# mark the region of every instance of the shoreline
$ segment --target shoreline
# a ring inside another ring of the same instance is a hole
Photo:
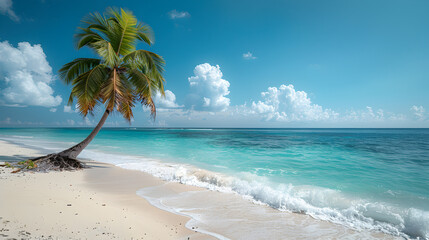
[[[245,239],[246,233],[254,239],[266,237],[273,239],[284,239],[284,233],[288,234],[288,239],[335,238],[356,238],[395,239],[395,236],[366,230],[360,232],[326,221],[317,220],[307,215],[280,211],[267,206],[258,205],[253,202],[245,200],[240,195],[223,193],[173,182],[167,182],[142,171],[125,169],[106,163],[88,161],[92,168],[74,172],[54,172],[47,174],[24,174],[34,178],[38,175],[44,176],[49,175],[49,179],[62,179],[62,187],[52,189],[52,183],[42,191],[65,191],[69,194],[81,193],[75,199],[81,199],[82,191],[86,192],[86,199],[82,201],[78,207],[80,211],[84,210],[99,196],[104,202],[96,202],[95,209],[90,209],[99,214],[98,223],[102,221],[106,222],[105,234],[101,237],[116,236],[122,234],[128,238],[132,236],[141,236],[145,239],[196,239],[215,239],[215,235],[218,239]],[[26,152],[27,156],[39,154],[36,150],[17,145],[0,141],[1,149],[6,149],[3,144],[9,144],[8,151],[9,156],[18,155],[13,153],[17,151]],[[93,229],[89,228],[72,231],[70,235],[60,235],[64,232],[56,232],[62,237],[75,237],[75,231],[84,232],[84,238],[91,236],[95,238],[100,237],[96,228],[101,225],[96,222]],[[118,215],[125,219],[124,212],[127,219],[133,219],[131,229],[125,232],[114,226]],[[219,224],[215,221],[204,223],[195,219],[208,213],[226,223]],[[21,182],[20,188],[37,188],[42,186],[25,186],[29,182],[9,175],[11,182]],[[214,215],[209,208],[222,208],[224,212]],[[56,222],[60,216],[56,213],[49,216],[51,222]],[[197,199],[208,204],[197,209],[199,204],[192,199]],[[114,206],[115,211],[105,214],[107,206]],[[5,192],[4,181],[0,181],[0,192]],[[173,205],[163,204],[169,202],[169,196],[175,200]],[[17,222],[24,220],[26,215],[19,215]],[[67,187],[67,181],[74,181],[73,187]],[[75,212],[79,214],[68,216],[72,221],[81,213]],[[259,229],[259,238],[251,233]],[[4,219],[1,219],[2,227],[5,228]],[[139,226],[150,226],[139,230]],[[7,206],[4,203],[0,200],[2,206]],[[174,204],[185,204],[180,207]],[[45,205],[46,199],[40,203]],[[241,218],[244,222],[236,222]],[[6,155],[0,151],[0,156]],[[10,196],[14,199],[20,196]],[[176,198],[180,195],[185,198]],[[112,219],[111,223],[105,220]],[[265,215],[260,215],[261,210]],[[63,209],[69,209],[63,205]],[[15,148],[13,152],[9,150]],[[4,212],[1,207],[0,212]]]
[[[185,225],[189,218],[171,213],[157,208],[135,194],[139,188],[164,184],[161,180],[142,172],[122,169],[113,165],[98,162],[88,161],[90,168],[73,172],[25,173],[11,174],[11,169],[0,167],[0,192],[2,196],[0,200],[0,237],[26,239],[123,239],[215,239],[210,236],[188,229]],[[8,143],[0,140],[0,161],[5,161],[7,157],[17,158],[38,156],[39,151]]]

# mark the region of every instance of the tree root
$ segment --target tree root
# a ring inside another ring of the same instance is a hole
[[[85,164],[76,159],[65,156],[59,155],[61,154],[53,153],[55,154],[51,154],[44,156],[32,159],[30,159],[35,165],[35,167],[27,170],[36,171],[41,171],[45,172],[50,171],[71,171],[80,169],[85,168]]]

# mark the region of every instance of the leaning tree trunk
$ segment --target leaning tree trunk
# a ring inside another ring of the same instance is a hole
[[[97,125],[89,135],[81,142],[74,146],[59,153],[51,154],[33,159],[31,159],[37,166],[35,170],[41,171],[58,170],[71,170],[83,168],[84,166],[80,161],[76,159],[77,157],[84,149],[94,138],[98,133],[104,124],[110,112],[107,108],[102,117]]]
[[[106,109],[101,119],[97,125],[93,130],[88,136],[88,137],[78,144],[74,146],[59,153],[57,154],[62,157],[66,157],[75,159],[83,150],[94,138],[98,133],[104,124],[110,112],[110,111]]]

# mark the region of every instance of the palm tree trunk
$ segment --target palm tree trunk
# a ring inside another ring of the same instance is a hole
[[[84,149],[94,138],[98,133],[104,124],[110,112],[107,108],[102,117],[97,125],[93,130],[88,136],[88,137],[78,144],[74,146],[59,153],[57,154],[62,157],[66,157],[74,159],[78,158],[77,157]]]

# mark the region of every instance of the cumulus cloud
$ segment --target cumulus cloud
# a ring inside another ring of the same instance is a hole
[[[20,126],[41,126],[46,125],[45,123],[41,122],[34,122],[28,121],[14,120],[9,117],[7,117],[4,121],[0,121],[0,125]]]
[[[54,107],[59,105],[63,99],[59,96],[54,96],[54,92],[50,85],[54,80],[52,69],[48,62],[41,46],[39,45],[32,45],[27,42],[23,42],[19,43],[17,49],[6,41],[0,43],[0,81],[4,81],[6,89],[2,89],[1,97],[5,104],[28,105],[33,106]]]
[[[66,113],[79,113],[79,110],[77,105],[74,106],[74,109],[72,109],[72,106],[65,105],[63,111]]]
[[[71,106],[64,106],[64,110],[63,111],[67,113],[72,113],[76,111],[74,110],[72,110]]]
[[[184,11],[178,11],[175,9],[169,12],[168,13],[168,14],[170,18],[171,19],[175,19],[186,18],[190,17],[190,14],[188,12]]]
[[[243,55],[242,55],[244,59],[249,60],[253,60],[258,58],[254,56],[253,55],[251,52],[246,52],[248,53],[243,53]]]
[[[289,85],[281,85],[279,88],[275,87],[269,87],[267,91],[261,93],[262,100],[257,102],[252,102],[251,107],[252,112],[262,115],[266,120],[289,121],[312,121],[336,119],[339,114],[329,109],[324,109],[320,106],[316,104],[313,104],[305,91],[296,91],[293,85]]]
[[[342,120],[346,121],[359,122],[370,122],[381,121],[385,120],[387,115],[384,111],[383,109],[379,109],[375,111],[374,111],[372,107],[368,106],[363,110],[350,110],[345,113],[342,119]],[[389,113],[389,117],[387,119],[391,119],[392,120],[397,117],[393,114]]]
[[[230,99],[226,97],[229,93],[229,89],[230,83],[222,78],[223,75],[218,65],[212,67],[209,63],[205,63],[196,66],[194,70],[194,76],[188,78],[190,85],[190,90],[188,107],[197,110],[202,110],[215,112],[218,111],[225,111],[229,107],[230,103]]]
[[[169,90],[165,90],[165,97],[163,97],[162,98],[161,93],[158,92],[155,97],[155,99],[154,97],[155,105],[158,109],[162,109],[162,108],[166,109],[175,108],[179,108],[183,106],[179,106],[176,102],[176,98],[175,94],[171,91]]]
[[[1,121],[0,120],[0,124],[8,124],[6,125],[11,124],[12,121],[10,117],[7,117],[5,120]]]
[[[372,108],[372,107],[367,106],[366,108],[368,112],[371,117],[371,118],[379,120],[383,120],[384,118],[384,111],[381,109],[377,110],[377,112],[374,112]]]
[[[88,118],[89,117],[84,117],[83,119],[83,123],[82,121],[78,123],[79,125],[84,126],[91,126],[95,125],[95,121]],[[68,119],[67,121],[68,123],[73,125],[76,123],[73,120],[69,121]]]
[[[0,12],[2,15],[6,15],[12,20],[16,22],[18,22],[20,19],[15,13],[12,9],[13,2],[11,1],[13,0],[0,0]]]
[[[425,109],[424,110],[423,106],[414,106],[416,105],[412,106],[410,110],[417,119],[422,120],[424,119]]]
[[[66,122],[67,126],[68,125],[74,126],[75,125],[75,121],[70,119],[69,118]]]

